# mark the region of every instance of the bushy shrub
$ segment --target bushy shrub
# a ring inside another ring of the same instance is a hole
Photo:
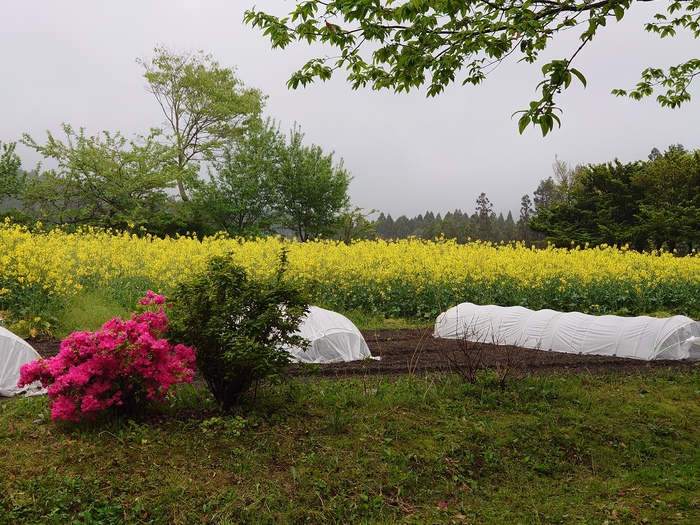
[[[267,281],[251,279],[243,268],[234,263],[230,256],[215,256],[208,260],[205,270],[188,280],[181,282],[176,289],[173,298],[171,338],[197,348],[197,366],[217,402],[225,411],[238,404],[245,393],[262,380],[282,379],[291,360],[291,356],[281,348],[285,345],[305,346],[306,342],[296,332],[308,306],[301,291],[285,281],[286,254],[283,250],[276,273]]]
[[[148,400],[163,401],[173,384],[192,381],[195,354],[193,349],[181,344],[173,344],[164,338],[169,322],[165,310],[164,297],[149,291],[145,298],[139,301],[145,310],[125,321],[119,318],[110,319],[98,332],[75,332],[62,341],[59,354],[49,359],[39,359],[21,366],[19,387],[38,381],[46,388],[51,399],[51,418],[78,421],[85,418],[94,419],[97,414],[108,409],[119,415],[132,413]]]

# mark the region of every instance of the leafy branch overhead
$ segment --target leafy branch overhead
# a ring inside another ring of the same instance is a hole
[[[245,13],[245,22],[263,30],[275,47],[284,48],[294,41],[322,42],[338,50],[337,56],[312,58],[288,79],[288,86],[294,88],[306,85],[316,79],[328,80],[336,70],[345,69],[348,73],[347,79],[353,88],[369,86],[375,89],[387,88],[402,92],[425,85],[429,96],[438,95],[448,85],[459,80],[463,84],[480,84],[495,67],[511,56],[532,65],[560,32],[571,30],[579,31],[579,42],[564,59],[553,60],[542,66],[543,79],[537,87],[539,99],[532,101],[527,109],[518,112],[520,133],[530,124],[538,126],[545,135],[560,123],[555,97],[569,87],[574,77],[586,86],[585,76],[571,65],[577,55],[609,21],[620,21],[635,3],[631,0],[437,0],[297,0],[295,9],[282,18],[253,8]],[[700,59],[691,59],[667,70],[650,68],[643,72],[641,81],[634,90],[615,90],[613,94],[638,99],[652,94],[657,87],[664,91],[657,98],[662,105],[676,107],[690,99],[689,84],[700,71]],[[700,33],[700,0],[676,0],[664,6],[644,28],[663,37],[675,35],[677,30],[686,29],[697,38]]]

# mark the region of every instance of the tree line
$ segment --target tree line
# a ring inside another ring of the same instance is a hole
[[[559,246],[584,245],[596,246],[602,244],[624,246],[640,251],[664,249],[682,254],[692,253],[700,247],[700,151],[689,151],[677,143],[662,153],[654,147],[646,161],[623,163],[616,159],[608,163],[576,167],[563,172],[563,177],[550,181],[547,206],[541,208],[528,223],[532,229],[545,235],[548,241]]]
[[[282,233],[305,240],[324,236],[349,241],[356,238],[447,237],[462,242],[475,239],[492,242],[511,241],[562,246],[626,245],[635,250],[668,249],[683,254],[697,249],[700,242],[700,153],[674,144],[665,152],[654,149],[647,159],[624,164],[619,161],[573,167],[555,157],[553,175],[542,180],[531,195],[523,195],[517,220],[512,213],[496,215],[487,194],[481,192],[471,213],[457,209],[442,216],[429,211],[411,219],[403,215],[396,219],[382,213],[373,222],[361,208],[351,207],[348,192],[351,175],[319,146],[304,144],[304,135],[296,124],[286,135],[274,120],[262,116],[265,97],[259,90],[245,87],[232,70],[224,68],[203,52],[178,54],[157,46],[153,59],[137,61],[145,68],[144,77],[165,118],[163,127],[131,140],[114,131],[92,135],[63,123],[61,137],[48,131],[44,142],[25,134],[19,141],[56,166],[25,173],[16,150],[17,142],[0,143],[0,215],[31,226],[37,222],[69,229],[85,226],[150,233],[159,236],[191,233],[202,236],[224,231],[232,236],[255,236]]]
[[[685,254],[700,250],[700,151],[690,151],[676,143],[662,153],[654,147],[647,160],[622,163],[616,159],[609,163],[572,166],[555,157],[553,175],[541,180],[531,196],[527,194],[522,197],[519,215],[516,221],[511,213],[495,215],[491,201],[481,192],[471,215],[458,209],[443,216],[430,211],[412,218],[402,215],[396,219],[382,213],[376,223],[376,236],[387,239],[413,236],[430,240],[442,236],[462,242],[477,240],[492,242],[523,241],[529,245],[543,246],[551,244],[561,247],[615,245],[641,251],[665,250]]]
[[[203,52],[178,54],[160,46],[150,60],[137,60],[144,68],[148,91],[153,94],[165,117],[163,128],[153,128],[149,135],[129,140],[119,132],[104,131],[93,136],[64,122],[61,136],[48,131],[44,142],[24,133],[20,141],[55,166],[45,171],[40,165],[30,173],[22,170],[16,142],[0,143],[0,218],[10,216],[15,222],[70,228],[89,226],[118,230],[145,231],[159,236],[189,233],[207,235],[223,231],[233,236],[263,235],[284,231],[302,240],[340,232],[357,213],[350,206],[348,191],[351,176],[343,167],[342,158],[338,163],[318,146],[304,144],[304,135],[296,123],[287,136],[273,119],[262,117],[265,97],[259,90],[246,87],[232,69],[224,68]]]
[[[477,198],[475,211],[470,214],[457,209],[443,215],[429,211],[412,218],[402,215],[394,220],[391,214],[380,213],[375,226],[376,236],[383,239],[414,237],[426,239],[444,238],[455,239],[459,244],[475,240],[494,242],[524,241],[530,243],[543,240],[543,236],[531,229],[528,222],[534,211],[529,196],[525,195],[522,200],[522,207],[517,222],[509,210],[505,218],[502,213],[496,214],[493,210],[493,205],[484,192]]]

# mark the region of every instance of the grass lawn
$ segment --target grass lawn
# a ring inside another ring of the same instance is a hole
[[[684,374],[664,372],[641,376],[539,376],[512,380],[503,391],[492,373],[483,372],[474,383],[466,383],[453,376],[373,377],[332,381],[303,378],[265,390],[253,409],[237,414],[220,414],[208,393],[187,385],[165,405],[136,419],[82,424],[51,422],[46,398],[14,399],[0,403],[0,524],[79,523],[83,524],[278,523],[428,523],[700,524],[700,372]]]

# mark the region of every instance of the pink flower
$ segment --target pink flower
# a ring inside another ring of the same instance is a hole
[[[21,388],[36,381],[40,381],[44,387],[46,387],[50,377],[47,372],[47,362],[41,358],[23,365],[20,368],[20,379],[18,383],[18,387]]]
[[[148,290],[144,299],[139,300],[139,304],[146,306],[152,303],[156,305],[161,305],[165,303],[165,299],[164,296],[157,294],[150,290]]]
[[[179,382],[190,382],[194,374],[195,350],[180,344],[174,345],[162,337],[169,323],[164,307],[159,306],[156,312],[148,310],[138,314],[132,314],[130,319],[125,321],[119,318],[110,319],[96,332],[75,332],[63,341],[58,355],[48,360],[39,359],[21,367],[19,386],[24,386],[35,381],[41,381],[51,400],[51,418],[79,421],[83,418],[94,419],[97,413],[112,407],[124,405],[124,395],[131,396],[137,401],[140,395],[155,401],[163,401],[171,386]],[[165,299],[149,290],[145,298],[138,302],[144,306],[165,304]]]

